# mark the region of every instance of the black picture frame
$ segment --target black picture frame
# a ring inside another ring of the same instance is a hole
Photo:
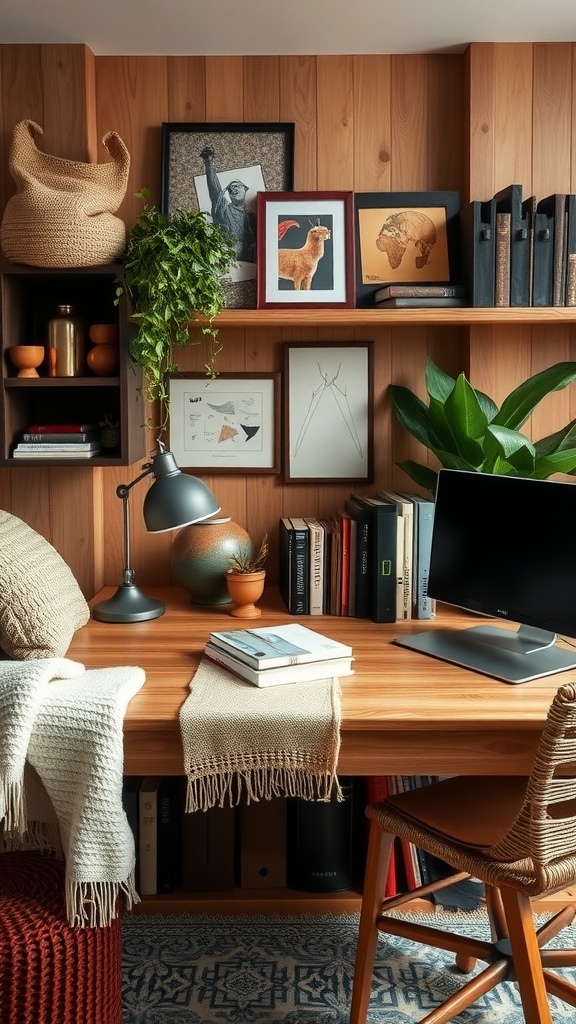
[[[293,189],[294,159],[294,123],[283,122],[225,123],[163,122],[162,127],[161,205],[162,212],[170,212],[179,208],[195,211],[201,210],[228,226],[238,239],[238,265],[223,281],[227,308],[256,308],[256,239],[257,193],[264,191],[282,191]],[[236,203],[231,205],[229,188],[236,182]],[[210,189],[207,175],[215,174]],[[212,158],[200,155],[212,150]]]
[[[459,221],[460,199],[458,191],[428,191],[424,192],[374,192],[354,193],[356,271],[356,308],[373,306],[375,292],[386,284],[459,284]],[[389,223],[387,230],[381,231]]]

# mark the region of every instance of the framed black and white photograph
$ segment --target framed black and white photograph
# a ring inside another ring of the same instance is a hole
[[[372,306],[375,292],[384,285],[397,284],[423,285],[457,283],[458,265],[458,219],[460,204],[458,191],[435,191],[431,192],[383,193],[356,193],[354,197],[356,252],[356,307]]]
[[[175,122],[162,124],[162,161],[161,208],[165,212],[181,209],[204,211],[218,223],[229,229],[236,239],[237,265],[224,281],[227,307],[254,308],[256,304],[257,193],[293,188],[294,138],[294,123],[181,123]]]
[[[373,473],[373,343],[336,342],[323,345],[312,342],[287,342],[284,347],[284,475],[286,482],[371,482]]]
[[[170,408],[170,447],[180,468],[206,469],[211,472],[280,473],[281,464],[280,419],[280,373],[221,373],[213,380],[200,373],[182,373],[169,378]]]
[[[283,192],[279,193],[261,193],[258,197],[258,281],[257,308],[324,307],[353,307],[354,300],[353,192]]]

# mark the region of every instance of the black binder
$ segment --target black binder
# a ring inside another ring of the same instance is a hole
[[[530,227],[528,219],[529,211],[531,207],[530,200],[523,204],[522,199],[522,185],[513,184],[495,194],[493,198],[496,213],[510,213],[511,218],[510,229],[510,306],[530,306]]]
[[[474,307],[494,307],[495,277],[495,206],[493,202],[473,201],[460,211],[460,227],[461,251],[466,289],[470,304]]]
[[[533,297],[532,304],[536,307],[552,306],[553,284],[554,249],[554,219],[555,197],[551,196],[541,200],[537,203],[534,221],[533,287]]]

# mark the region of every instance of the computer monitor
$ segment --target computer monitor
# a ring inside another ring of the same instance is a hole
[[[482,625],[463,629],[429,628],[423,633],[397,638],[396,643],[466,667],[510,683],[520,683],[576,667],[576,645],[573,652],[556,645],[557,635],[576,638],[576,483],[442,469],[438,474],[427,594],[436,600],[486,617],[500,618],[519,624],[518,630]]]

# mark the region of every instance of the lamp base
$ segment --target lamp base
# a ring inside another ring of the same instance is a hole
[[[110,599],[100,602],[92,608],[92,615],[94,619],[106,622],[127,623],[148,620],[161,616],[165,610],[165,605],[163,601],[147,598],[135,585],[123,583]]]

